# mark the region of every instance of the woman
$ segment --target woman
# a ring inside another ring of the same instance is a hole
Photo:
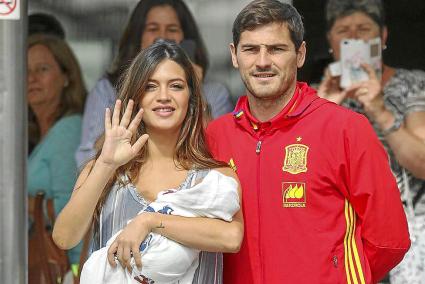
[[[94,157],[94,144],[103,132],[104,119],[103,112],[105,108],[112,107],[117,97],[115,88],[122,73],[140,50],[146,48],[159,38],[170,40],[180,43],[184,40],[190,40],[195,43],[194,62],[198,72],[204,79],[208,66],[207,52],[193,17],[186,5],[180,0],[141,0],[134,9],[120,42],[118,54],[106,76],[99,81],[89,95],[83,119],[83,133],[81,143],[76,155],[77,163],[80,168],[90,159]],[[202,89],[204,97],[207,102],[213,118],[233,110],[233,106],[227,89],[221,84],[214,82],[203,80]]]
[[[35,146],[28,159],[28,174],[27,189],[30,196],[35,196],[37,192],[41,190],[45,191],[47,198],[53,199],[55,213],[57,216],[70,198],[77,175],[77,167],[75,162],[74,155],[80,141],[82,114],[86,92],[77,60],[69,47],[63,40],[52,36],[34,35],[28,39],[28,92],[27,97],[29,105],[29,137],[31,145]],[[71,263],[79,263],[79,249],[77,248],[68,253]],[[28,207],[32,212],[32,202]]]
[[[367,116],[373,125],[376,132],[385,146],[389,156],[392,169],[397,181],[409,215],[415,214],[417,219],[415,223],[425,229],[425,130],[424,126],[425,116],[425,72],[417,70],[409,70],[394,68],[382,63],[382,79],[379,79],[373,68],[367,65],[362,65],[369,77],[367,81],[356,83],[344,90],[339,87],[339,77],[331,77],[330,72],[326,71],[324,78],[318,89],[319,95],[336,103],[341,104]],[[328,28],[327,37],[335,60],[340,60],[340,40],[353,38],[367,40],[380,37],[384,50],[388,32],[384,22],[383,7],[380,0],[364,0],[360,1],[350,0],[330,0],[327,4],[327,20]],[[423,245],[421,260],[425,266],[425,243]],[[411,278],[408,283],[416,283]],[[415,242],[411,251],[415,249]]]
[[[243,230],[242,212],[238,211],[230,223],[216,219],[204,218],[184,218],[176,216],[153,213],[136,214],[144,209],[167,189],[183,190],[203,181],[211,172],[219,172],[224,175],[237,179],[235,173],[222,163],[214,160],[206,147],[202,119],[202,99],[196,75],[191,63],[182,50],[174,43],[159,41],[141,53],[131,65],[123,81],[111,120],[111,113],[108,108],[105,115],[105,137],[103,146],[98,158],[87,165],[78,178],[73,196],[57,220],[53,234],[55,242],[62,248],[70,248],[81,240],[94,219],[94,249],[105,247],[107,240],[120,230],[124,229],[111,246],[110,255],[115,254],[122,265],[129,267],[131,251],[136,262],[140,266],[139,246],[150,232],[160,234],[186,246],[206,251],[236,252],[242,242]],[[192,283],[221,283],[221,257],[214,253],[202,253]],[[122,105],[127,105],[124,114],[120,116]],[[133,108],[137,110],[137,114],[132,113]],[[129,219],[134,220],[126,225]]]

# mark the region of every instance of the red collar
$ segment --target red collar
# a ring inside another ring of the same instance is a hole
[[[233,113],[233,115],[237,123],[250,132],[255,133],[267,132],[281,127],[286,124],[293,122],[298,118],[306,111],[313,101],[317,99],[316,91],[308,86],[306,83],[298,82],[297,83],[294,94],[291,99],[283,109],[274,117],[268,121],[264,122],[261,122],[252,115],[250,111],[249,104],[247,96],[240,97]]]

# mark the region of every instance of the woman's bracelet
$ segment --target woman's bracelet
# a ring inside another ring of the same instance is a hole
[[[164,229],[165,227],[163,224],[162,220],[161,220],[159,225],[155,227],[157,228],[155,229]]]

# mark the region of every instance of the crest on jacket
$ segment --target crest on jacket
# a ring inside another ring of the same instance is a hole
[[[307,156],[309,147],[303,144],[291,144],[285,147],[285,156],[284,163],[282,169],[284,172],[288,172],[292,174],[298,174],[303,172],[307,172]]]

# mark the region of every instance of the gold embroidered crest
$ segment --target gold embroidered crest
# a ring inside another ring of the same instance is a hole
[[[304,172],[307,172],[307,156],[309,148],[308,146],[301,144],[292,144],[285,147],[285,157],[284,164],[282,170],[288,172],[292,174],[296,174]]]

